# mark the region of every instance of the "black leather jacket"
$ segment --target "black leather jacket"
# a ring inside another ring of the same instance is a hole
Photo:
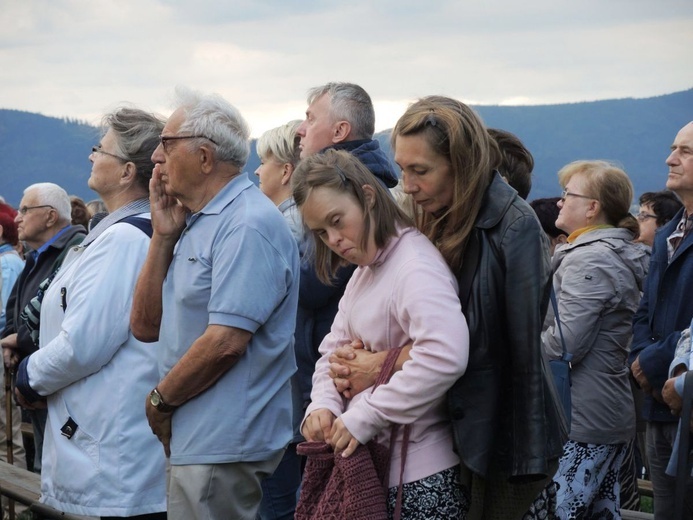
[[[532,209],[496,173],[486,193],[474,228],[479,244],[479,260],[471,285],[466,315],[470,332],[470,353],[467,371],[448,392],[448,400],[457,449],[463,463],[471,470],[484,477],[499,473],[512,481],[522,482],[550,477],[549,461],[555,461],[561,455],[563,444],[567,440],[565,419],[559,409],[553,384],[547,377],[548,369],[540,338],[542,324],[549,298],[551,270],[546,238]]]

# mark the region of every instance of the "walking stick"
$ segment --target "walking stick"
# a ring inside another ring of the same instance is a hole
[[[4,366],[5,405],[6,417],[6,438],[7,462],[12,465],[14,463],[13,444],[13,428],[12,421],[13,413],[12,378],[12,372],[10,368]],[[8,503],[9,511],[9,520],[15,520],[15,505],[13,499],[9,499]]]

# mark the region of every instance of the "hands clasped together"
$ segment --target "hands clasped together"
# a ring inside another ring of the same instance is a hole
[[[20,361],[20,356],[17,350],[17,334],[15,333],[3,338],[1,344],[2,348],[4,367],[12,372],[16,369]],[[30,402],[26,398],[16,387],[14,391],[16,401],[22,408],[30,410],[41,409],[47,408],[47,406],[45,398]]]
[[[639,357],[633,363],[631,367],[632,374],[644,392],[651,394],[657,400],[665,404],[670,408],[673,415],[680,416],[683,404],[682,396],[677,391],[675,387],[676,379],[680,376],[685,373],[685,367],[682,365],[680,370],[676,371],[673,376],[664,383],[661,393],[653,389],[642,369],[639,362]],[[693,418],[690,427],[693,433]]]
[[[359,393],[373,385],[379,372],[386,354],[385,352],[374,353],[364,349],[363,343],[359,340],[355,340],[350,344],[339,348],[329,357],[330,365],[329,374],[338,390],[345,398],[350,399]],[[330,445],[334,448],[335,453],[341,453],[343,457],[348,457],[355,451],[359,443],[348,430],[341,419],[336,417],[330,410],[324,408],[313,411],[306,417],[301,432],[307,441],[323,441]]]

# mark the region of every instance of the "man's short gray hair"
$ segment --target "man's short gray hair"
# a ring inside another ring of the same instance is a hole
[[[344,120],[350,123],[353,137],[357,139],[372,139],[375,131],[375,113],[371,98],[363,88],[353,83],[331,82],[308,91],[308,105],[325,95],[329,95],[331,113],[336,121]]]
[[[247,163],[250,151],[250,145],[249,141],[250,131],[249,127],[239,110],[217,94],[204,95],[184,87],[177,87],[175,92],[176,98],[174,107],[183,109],[185,113],[185,120],[179,131],[197,135],[204,136],[215,144],[215,156],[217,160],[232,163],[240,169]]]
[[[70,199],[66,191],[56,184],[47,182],[32,184],[23,191],[25,196],[31,192],[36,195],[37,200],[36,205],[48,205],[53,207],[58,214],[61,221],[71,222],[71,204]]]

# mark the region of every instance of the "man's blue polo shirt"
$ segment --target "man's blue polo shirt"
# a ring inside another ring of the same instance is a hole
[[[161,326],[159,364],[163,378],[211,324],[240,328],[253,334],[246,352],[235,365],[211,387],[179,408],[173,416],[170,462],[175,465],[219,463],[266,460],[285,447],[292,437],[290,377],[296,370],[293,341],[298,292],[299,261],[296,243],[285,220],[270,200],[263,195],[244,174],[232,180],[199,212],[188,217],[187,226],[175,247],[174,256],[163,285],[163,312]]]

